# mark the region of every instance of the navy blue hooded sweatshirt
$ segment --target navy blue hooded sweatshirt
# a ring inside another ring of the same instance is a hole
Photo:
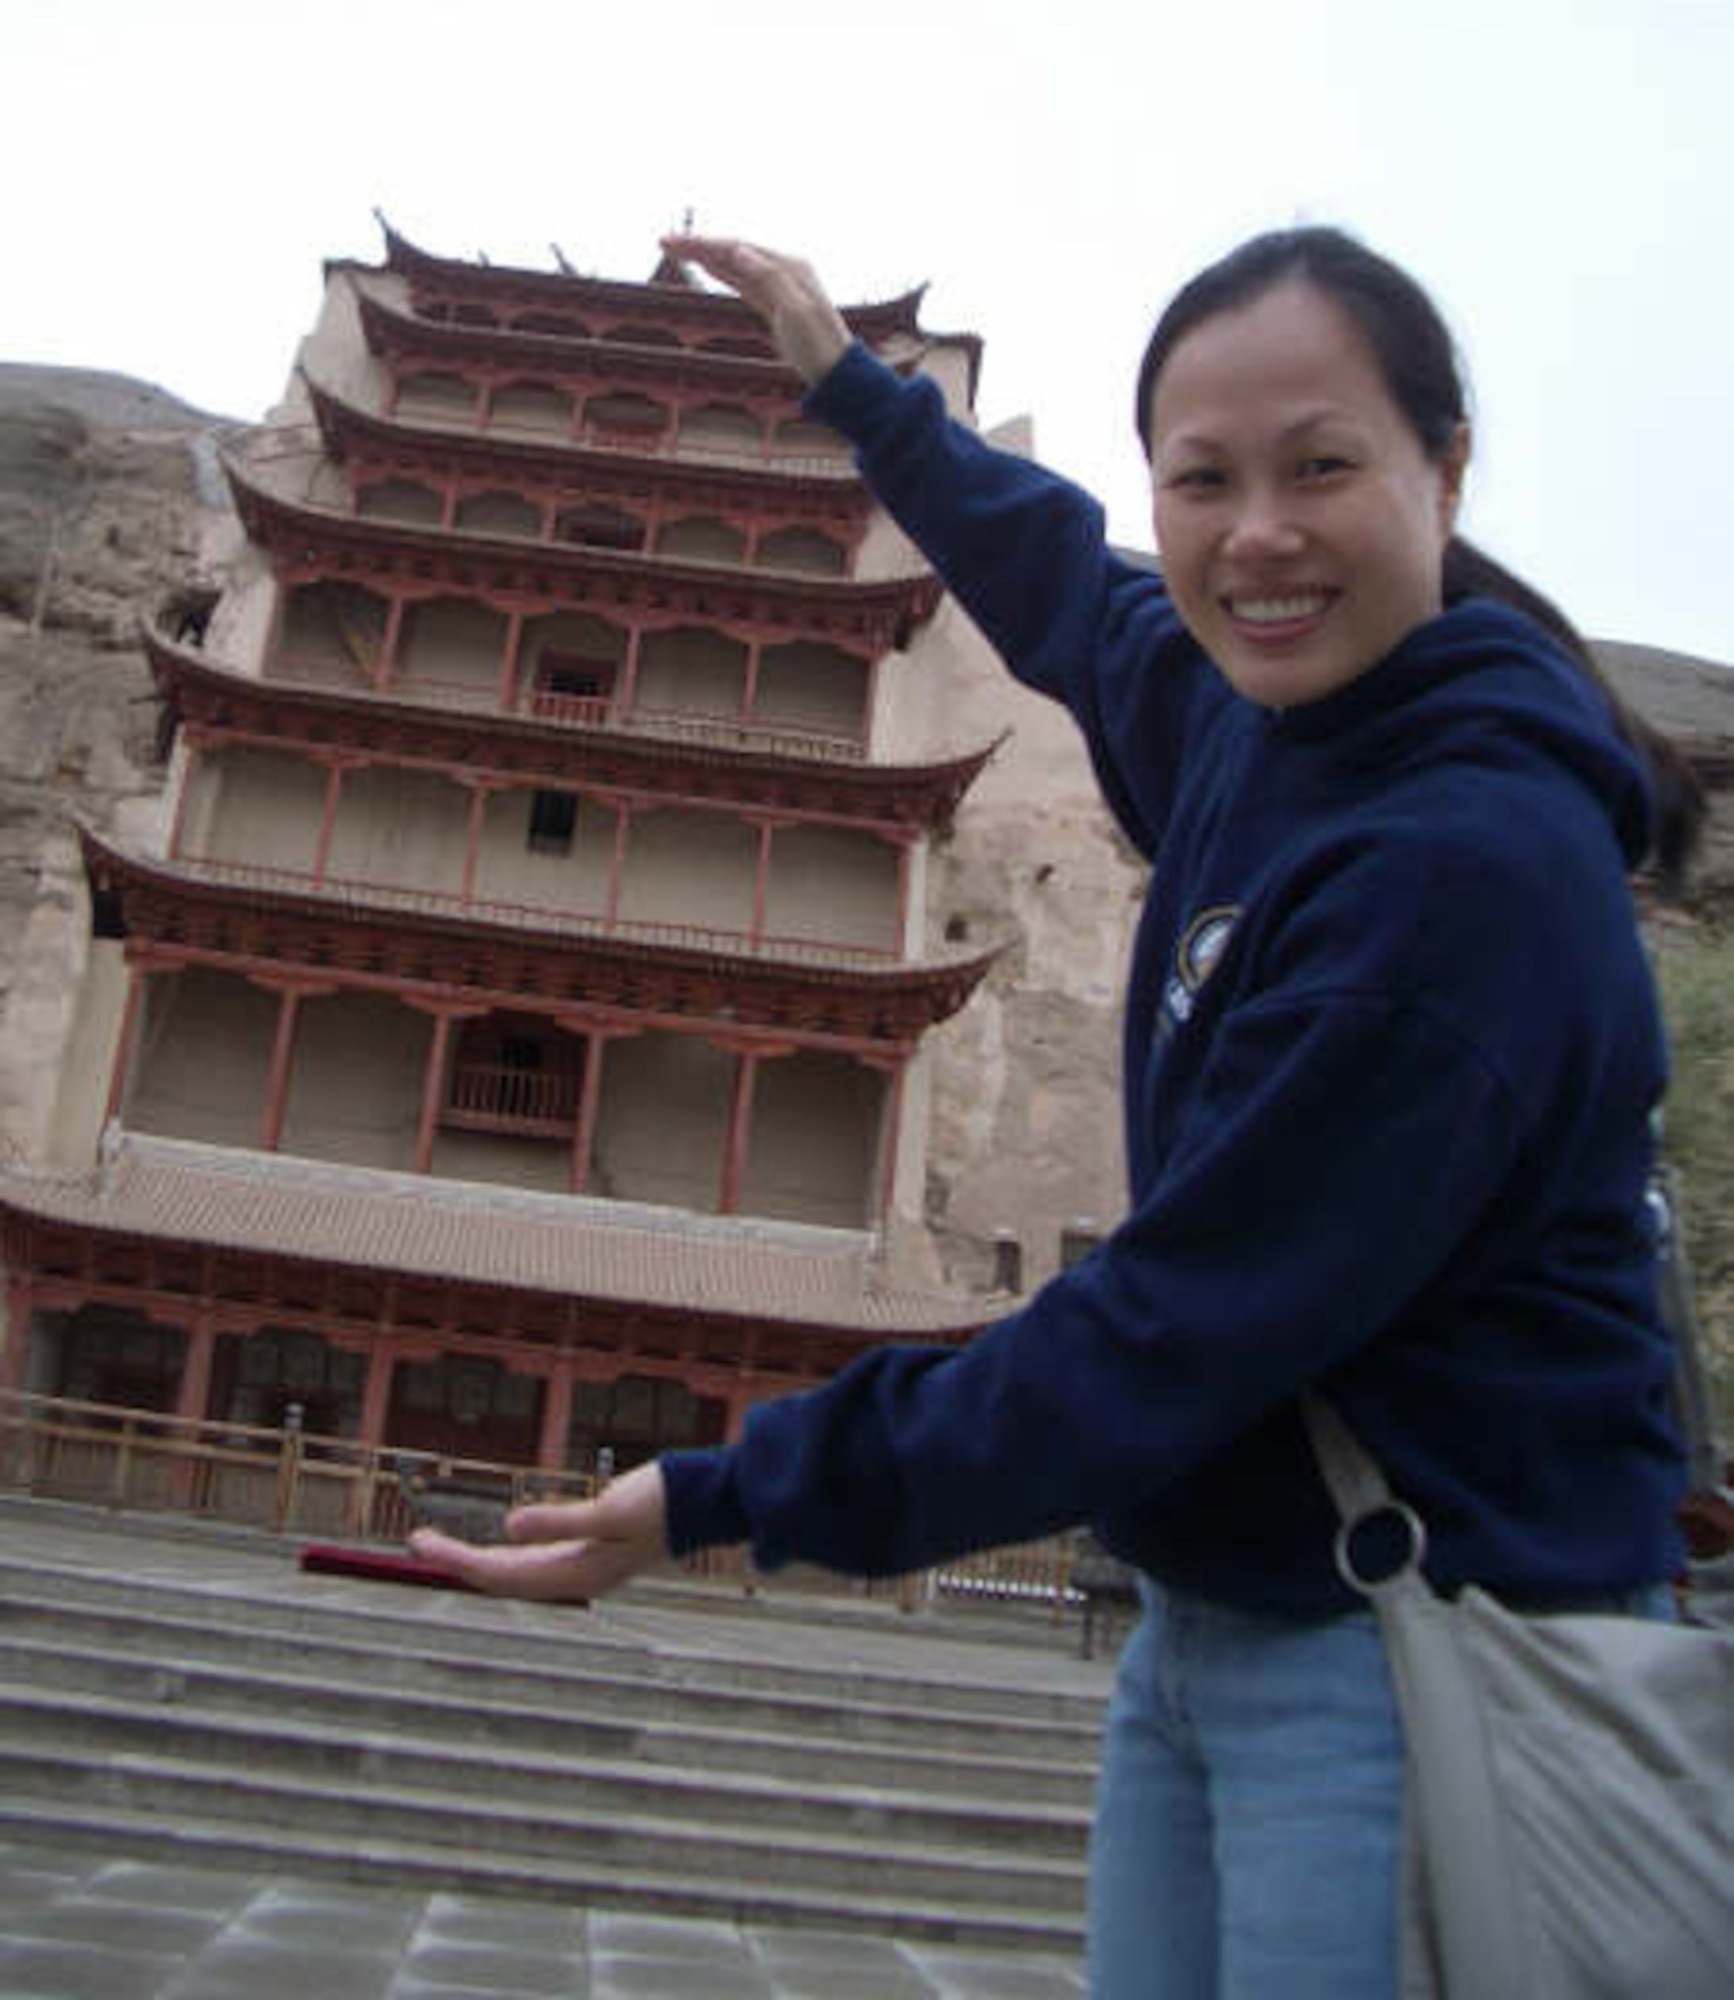
[[[948,418],[931,382],[904,383],[856,346],[809,398],[809,410],[853,440],[865,478],[1020,678],[1070,706],[1117,819],[1154,867],[1129,979],[1123,1057],[1131,1210],[1099,1250],[961,1350],[903,1346],[867,1354],[825,1387],[755,1409],[737,1446],[664,1457],[672,1550],[747,1539],[765,1568],[799,1557],[853,1573],[894,1573],[1091,1520],[1111,1548],[1162,1581],[1241,1608],[1320,1614],[1351,1602],[1331,1563],[1334,1520],[1297,1417],[1297,1392],[1322,1386],[1429,1526],[1428,1574],[1541,1603],[1659,1581],[1679,1559],[1671,1515],[1684,1481],[1642,1202],[1664,1066],[1662,1026],[1626,880],[1648,837],[1648,789],[1600,694],[1535,625],[1485,599],[1447,608],[1349,686],[1306,706],[1268,711],[1237,696],[1180,624],[1159,579],[1113,556],[1096,502],[1040,467],[993,451]]]

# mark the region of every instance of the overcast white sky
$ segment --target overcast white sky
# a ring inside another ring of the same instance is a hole
[[[553,240],[581,270],[645,278],[659,233],[692,207],[700,225],[807,252],[846,303],[931,281],[925,323],[984,336],[983,417],[1034,414],[1040,454],[1104,497],[1118,538],[1149,544],[1142,472],[1127,413],[1136,361],[1156,308],[1196,267],[1253,230],[1302,218],[1346,225],[1411,266],[1447,308],[1469,362],[1480,424],[1468,530],[1550,592],[1592,633],[1734,658],[1734,0],[1065,0],[942,0],[847,8],[821,0],[342,0],[265,7],[187,0],[10,0],[0,150],[10,256],[0,295],[0,358],[108,368],[146,378],[209,410],[255,419],[275,400],[317,299],[324,256],[378,256],[373,205],[429,250],[551,269]]]

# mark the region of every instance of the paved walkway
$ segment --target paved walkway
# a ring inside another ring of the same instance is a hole
[[[1076,1960],[878,1938],[565,1907],[548,1902],[387,1889],[210,1866],[155,1865],[134,1855],[0,1839],[0,2000],[548,2000],[1074,2000],[1084,1989]],[[1068,1693],[1105,1694],[1112,1669],[1076,1658],[1075,1636],[1032,1627],[1028,1640],[986,1644],[957,1622],[903,1617],[885,1603],[844,1603],[818,1624],[785,1599],[740,1600],[727,1593],[662,1585],[575,1612],[305,1576],[285,1560],[291,1546],[273,1538],[0,1498],[0,1535],[12,1553],[236,1596],[260,1590],[351,1608],[388,1601],[394,1614],[497,1627],[503,1611],[529,1631],[582,1615],[592,1636],[674,1655],[726,1654]]]
[[[1075,2000],[1084,1988],[1078,1966],[1050,1958],[986,1954],[936,1945],[560,1907],[547,1903],[385,1890],[0,1845],[0,1995],[6,2000],[966,2000]]]

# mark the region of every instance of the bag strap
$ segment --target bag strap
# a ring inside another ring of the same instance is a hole
[[[1333,1404],[1316,1391],[1306,1391],[1301,1398],[1301,1410],[1318,1468],[1343,1524],[1348,1526],[1367,1514],[1392,1504],[1393,1497],[1380,1467],[1351,1432]]]
[[[1326,1398],[1310,1391],[1301,1396],[1303,1418],[1319,1469],[1340,1517],[1335,1563],[1345,1581],[1371,1601],[1385,1644],[1410,1762],[1408,1821],[1417,1846],[1419,1914],[1426,1928],[1405,1936],[1405,1965],[1412,1955],[1420,1989],[1466,2000],[1525,2000],[1537,1990],[1529,1975],[1529,1944],[1514,1887],[1503,1804],[1491,1759],[1480,1693],[1450,1605],[1434,1596],[1420,1568],[1426,1538],[1418,1516],[1393,1495],[1379,1466]],[[1389,1576],[1370,1582],[1355,1571],[1348,1545],[1354,1529],[1369,1515],[1392,1510],[1411,1530],[1412,1558]],[[1441,1967],[1420,1976],[1436,1949]]]
[[[1316,1391],[1302,1392],[1301,1411],[1318,1469],[1340,1517],[1333,1558],[1344,1581],[1364,1596],[1375,1597],[1389,1585],[1419,1574],[1426,1547],[1425,1525],[1413,1509],[1394,1495],[1378,1463],[1354,1435],[1333,1404]],[[1369,1518],[1382,1513],[1395,1515],[1409,1535],[1409,1557],[1392,1573],[1376,1583],[1363,1577],[1355,1566],[1350,1542],[1355,1530]]]

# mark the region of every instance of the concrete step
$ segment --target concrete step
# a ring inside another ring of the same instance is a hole
[[[717,1764],[692,1769],[566,1753],[518,1751],[390,1730],[355,1731],[259,1714],[241,1717],[26,1685],[0,1683],[0,1752],[67,1745],[115,1764],[136,1758],[259,1778],[310,1775],[356,1790],[363,1785],[469,1802],[480,1797],[506,1798],[527,1811],[573,1809],[605,1819],[668,1820],[727,1828],[870,1831],[881,1854],[909,1845],[1079,1858],[1088,1832],[1085,1808],[990,1801],[905,1787],[789,1782]]]
[[[98,1807],[149,1816],[166,1828],[184,1820],[225,1821],[279,1837],[304,1831],[365,1847],[384,1840],[433,1852],[514,1857],[523,1866],[599,1860],[616,1870],[684,1885],[717,1875],[761,1893],[787,1886],[847,1899],[869,1880],[876,1896],[964,1911],[979,1907],[1009,1907],[1076,1922],[1083,1903],[1083,1862],[946,1846],[892,1845],[877,1815],[857,1813],[831,1821],[832,1829],[739,1826],[706,1816],[694,1821],[586,1809],[575,1784],[572,1804],[527,1803],[493,1789],[468,1798],[405,1787],[352,1767],[294,1773],[58,1742],[39,1747],[0,1741],[0,1798],[59,1810]]]
[[[0,1644],[52,1644],[111,1657],[266,1675],[288,1671],[334,1690],[366,1690],[529,1709],[596,1722],[645,1723],[677,1714],[691,1724],[768,1734],[791,1744],[814,1736],[901,1750],[1007,1757],[1075,1774],[1093,1758],[1098,1726],[1092,1719],[1058,1722],[1021,1713],[1015,1693],[999,1691],[996,1705],[953,1706],[951,1687],[806,1669],[796,1691],[760,1690],[739,1661],[701,1656],[675,1661],[616,1643],[551,1654],[549,1664],[524,1664],[513,1633],[479,1635],[423,1619],[401,1627],[361,1612],[345,1613],[338,1639],[273,1628],[255,1599],[192,1600],[190,1608],[159,1615],[138,1586],[125,1592],[125,1609],[111,1612],[96,1601],[67,1604],[48,1586],[23,1594],[0,1579]],[[864,1678],[871,1693],[855,1692]]]
[[[171,1651],[105,1647],[99,1620],[84,1643],[76,1647],[51,1631],[40,1639],[16,1639],[0,1627],[0,1682],[12,1683],[11,1699],[25,1689],[96,1695],[134,1704],[156,1720],[168,1712],[237,1719],[255,1727],[260,1719],[318,1724],[354,1737],[390,1735],[481,1746],[494,1758],[523,1754],[596,1762],[626,1762],[698,1772],[725,1770],[816,1788],[867,1787],[1088,1811],[1094,1785],[1082,1763],[994,1753],[988,1749],[903,1749],[806,1728],[797,1735],[760,1728],[689,1722],[679,1695],[664,1701],[664,1712],[622,1721],[526,1701],[404,1691],[370,1683],[345,1684],[314,1676],[319,1663],[295,1662],[310,1671],[286,1673],[276,1659],[262,1666],[212,1665]]]
[[[814,1894],[795,1884],[742,1884],[715,1872],[678,1882],[611,1865],[593,1856],[562,1862],[474,1851],[432,1850],[387,1838],[361,1844],[297,1829],[244,1828],[238,1821],[183,1818],[165,1826],[157,1817],[106,1804],[93,1811],[67,1803],[44,1813],[35,1803],[0,1795],[0,1838],[52,1848],[136,1855],[170,1867],[203,1865],[426,1891],[553,1900],[561,1904],[882,1937],[920,1938],[991,1950],[1076,1955],[1081,1928],[1075,1919],[1053,1919],[1011,1902],[960,1909],[925,1898],[876,1894],[869,1871],[850,1895]]]
[[[1043,1720],[1056,1725],[1056,1754],[1068,1758],[1100,1727],[1101,1697],[923,1676],[916,1668],[891,1674],[824,1659],[796,1663],[768,1649],[762,1654],[645,1647],[642,1641],[591,1623],[582,1609],[510,1604],[452,1593],[414,1592],[363,1583],[341,1586],[345,1600],[336,1604],[231,1587],[204,1589],[153,1579],[56,1570],[0,1555],[0,1618],[88,1608],[106,1616],[130,1610],[210,1630],[228,1645],[287,1639],[303,1650],[314,1645],[353,1646],[418,1662],[431,1655],[450,1667],[495,1673],[505,1646],[513,1668],[590,1675],[694,1691],[846,1701],[867,1712],[886,1706],[913,1716],[976,1717],[1015,1716],[1022,1731]],[[534,1625],[525,1624],[525,1611],[541,1614]]]
[[[0,1822],[40,1839],[203,1854],[283,1872],[582,1899],[598,1905],[1075,1952],[1080,1934],[1091,1782],[1107,1675],[1028,1648],[957,1645],[890,1618],[830,1624],[820,1602],[803,1618],[671,1591],[611,1599],[595,1613],[304,1575],[289,1549],[175,1542],[90,1527],[16,1536],[13,1510],[0,1563]]]

